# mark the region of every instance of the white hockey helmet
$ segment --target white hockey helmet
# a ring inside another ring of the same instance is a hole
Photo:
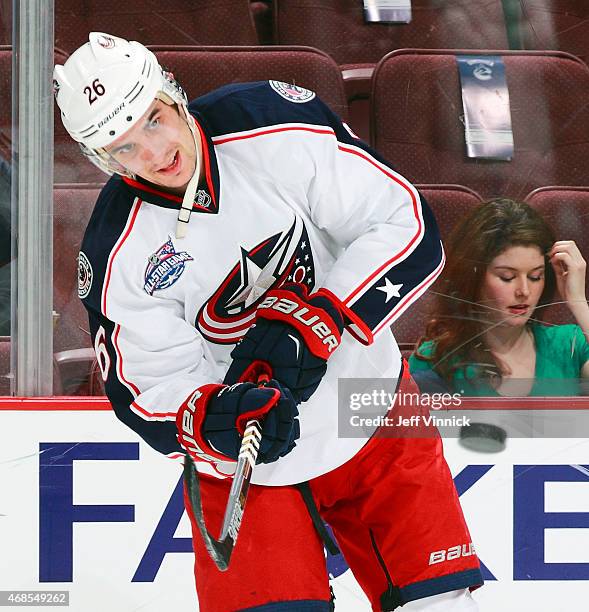
[[[73,139],[80,143],[83,151],[96,165],[109,174],[115,172],[129,174],[116,165],[103,149],[128,130],[142,117],[156,97],[169,104],[177,104],[179,111],[191,126],[186,107],[187,101],[185,93],[171,75],[162,69],[153,53],[140,43],[126,40],[105,33],[93,32],[89,34],[89,42],[77,49],[63,65],[56,65],[53,74],[55,98],[60,109],[63,125]]]
[[[156,98],[170,105],[176,104],[180,115],[185,119],[192,134],[196,153],[194,174],[187,186],[179,213],[176,236],[185,237],[201,168],[200,149],[197,139],[195,123],[188,111],[186,94],[170,73],[163,71],[154,54],[139,42],[127,40],[100,32],[91,32],[89,36],[89,42],[77,49],[68,59],[64,65],[56,65],[53,74],[54,93],[65,129],[79,143],[83,153],[96,165],[107,174],[117,173],[135,178],[133,174],[121,165],[104,149],[131,128],[147,111]]]

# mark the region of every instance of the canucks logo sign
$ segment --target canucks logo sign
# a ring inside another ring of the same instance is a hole
[[[312,251],[306,229],[301,218],[296,215],[293,222],[287,229],[264,240],[252,248],[247,249],[241,246],[239,259],[219,287],[201,309],[196,320],[196,326],[206,339],[217,344],[226,344],[235,343],[242,337],[253,322],[257,306],[267,291],[273,287],[278,287],[287,282],[295,282],[306,285],[311,290],[315,283],[315,270]]]
[[[155,291],[166,289],[173,285],[180,277],[185,269],[186,262],[193,261],[193,257],[186,252],[176,252],[170,236],[168,239],[159,249],[148,258],[148,264],[145,271],[144,278],[144,288],[145,292],[152,296]]]

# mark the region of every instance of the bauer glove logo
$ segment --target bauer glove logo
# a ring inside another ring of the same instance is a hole
[[[294,320],[292,325],[299,328],[299,324],[303,324],[311,330],[327,348],[328,352],[330,353],[339,346],[339,333],[335,334],[327,323],[316,313],[304,318],[309,314],[310,310],[307,306],[302,306],[295,301],[284,297],[268,296],[258,307],[259,310],[264,309],[274,310],[287,315]],[[287,318],[281,317],[283,321],[287,322]]]

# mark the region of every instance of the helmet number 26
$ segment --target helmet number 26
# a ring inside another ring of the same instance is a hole
[[[92,82],[92,86],[88,85],[83,90],[88,96],[88,101],[91,106],[100,96],[104,95],[105,91],[104,86],[100,83],[98,79],[96,79]]]

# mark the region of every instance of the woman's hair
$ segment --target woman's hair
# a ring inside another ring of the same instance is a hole
[[[459,222],[446,243],[447,261],[443,274],[433,287],[436,294],[432,315],[426,326],[425,334],[417,344],[430,340],[434,342],[433,351],[430,357],[415,351],[418,358],[432,362],[436,371],[449,382],[452,378],[454,370],[470,364],[476,364],[477,379],[494,379],[507,371],[485,347],[482,336],[487,327],[485,323],[489,310],[482,304],[478,303],[487,268],[493,259],[508,248],[514,246],[537,246],[545,257],[545,284],[538,306],[550,303],[555,289],[555,277],[546,255],[555,241],[553,231],[540,215],[527,204],[506,199],[494,199],[479,206]],[[544,309],[537,307],[530,317],[537,320],[541,318]]]

